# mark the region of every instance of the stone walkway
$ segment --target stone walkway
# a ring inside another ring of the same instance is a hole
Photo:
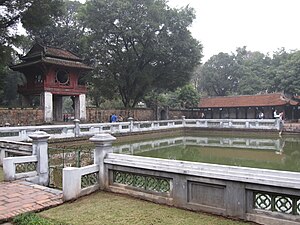
[[[63,203],[62,196],[62,191],[38,185],[36,185],[26,181],[20,181],[7,182],[0,182],[0,223],[7,221],[17,215],[22,213],[29,212],[37,211],[59,205]]]

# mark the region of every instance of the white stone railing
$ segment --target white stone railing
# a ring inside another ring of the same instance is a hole
[[[64,179],[63,188],[64,200],[71,200],[97,189],[105,190],[129,195],[162,204],[166,204],[182,208],[202,211],[232,217],[264,224],[281,224],[292,225],[300,223],[300,173],[262,169],[240,167],[191,162],[135,156],[112,153],[112,142],[114,138],[108,134],[96,135],[90,139],[96,146],[94,156],[94,165],[80,168],[63,168]],[[82,187],[83,180],[90,178],[86,186]]]
[[[91,165],[79,168],[72,167],[68,167],[63,169],[63,198],[66,200],[77,198],[81,196],[89,194],[99,189],[99,165],[93,164],[95,165]],[[90,179],[94,182],[89,182],[88,179]]]
[[[33,155],[29,156],[9,157],[3,158],[3,162],[4,180],[7,181],[11,181],[19,179],[24,178],[34,183],[46,186],[49,184],[48,146],[48,140],[50,136],[44,132],[36,132],[29,135],[32,140],[32,154]]]
[[[32,156],[28,156],[12,157],[8,157],[4,159],[3,168],[5,168],[4,175],[4,179],[7,181],[15,180],[24,178],[33,177],[37,176],[36,166],[38,161],[37,157],[38,156],[34,155]],[[18,172],[17,166],[18,167],[22,166],[22,167],[26,168],[27,171],[30,164],[33,169],[32,170],[24,172]]]
[[[35,126],[13,127],[0,127],[0,136],[5,139],[10,140],[26,141],[30,140],[29,135],[36,131],[46,131],[50,136],[50,138],[66,138],[82,136],[86,135],[91,136],[98,133],[109,133],[113,134],[120,133],[128,133],[152,131],[181,128],[200,128],[223,129],[242,129],[249,130],[253,129],[262,130],[279,130],[280,127],[278,121],[279,120],[269,119],[258,120],[254,119],[185,119],[184,116],[182,120],[145,121],[135,121],[112,123],[79,124],[79,120],[74,120],[74,125],[55,125]]]

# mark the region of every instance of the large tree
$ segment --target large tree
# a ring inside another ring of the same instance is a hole
[[[19,23],[22,23],[25,29],[30,28],[40,28],[46,24],[50,23],[53,19],[61,13],[60,9],[63,2],[63,0],[9,0],[0,0],[1,13],[0,16],[0,41],[1,45],[6,44],[10,44],[14,38],[17,33],[12,30],[17,30]]]
[[[287,59],[284,60],[285,63],[278,67],[278,69],[274,80],[276,81],[278,85],[278,89],[279,89],[289,94],[298,95],[300,94],[300,51],[295,51],[297,52],[290,53]]]
[[[189,80],[194,67],[197,65],[201,58],[202,46],[192,37],[188,28],[195,17],[193,9],[189,7],[178,9],[169,8],[164,0],[89,0],[87,4],[83,21],[86,21],[91,49],[90,53],[94,56],[97,74],[93,76],[101,80],[101,84],[119,93],[125,107],[134,107],[143,97],[148,92],[152,90],[174,90],[179,86],[186,84]]]
[[[75,1],[71,1],[65,0],[61,8],[61,14],[56,17],[55,16],[55,20],[50,21],[42,27],[34,27],[26,28],[31,37],[38,40],[44,44],[50,46],[58,47],[72,51],[75,53],[86,56],[85,51],[88,52],[88,47],[83,44],[85,40],[85,32],[84,23],[79,19],[82,6],[84,5],[79,2]]]
[[[16,90],[17,84],[21,81],[22,77],[19,75],[9,70],[8,65],[17,58],[13,57],[15,52],[13,46],[24,48],[24,37],[21,36],[18,30],[22,24],[25,29],[32,28],[38,29],[49,23],[54,21],[55,16],[59,15],[61,12],[60,10],[63,0],[0,0],[0,76],[0,105],[12,106],[17,95]]]
[[[202,86],[208,95],[215,96],[225,96],[236,92],[238,85],[238,63],[234,60],[234,56],[222,52],[217,55],[213,56],[203,65],[202,72],[201,80]]]
[[[268,55],[264,55],[264,54],[256,51],[256,52],[247,51],[245,46],[244,48],[237,48],[235,56],[235,61],[238,63],[239,67],[238,71],[239,75],[239,79],[237,91],[237,94],[243,94],[251,95],[256,94],[262,92],[267,92],[270,88],[270,83],[269,79],[271,71],[271,59]]]

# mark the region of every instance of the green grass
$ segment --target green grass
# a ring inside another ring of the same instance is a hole
[[[53,220],[46,219],[37,215],[33,213],[25,213],[17,216],[13,219],[13,223],[17,225],[65,225],[61,223]]]
[[[3,168],[4,167],[0,166],[0,182],[4,181],[4,177]]]
[[[40,216],[68,224],[77,225],[95,225],[99,224],[108,225],[184,225],[236,225],[251,224],[245,222],[232,220],[217,216],[213,216],[208,214],[189,211],[163,205],[155,204],[150,202],[137,199],[127,196],[104,192],[97,192],[79,199],[73,202],[64,204],[60,206],[39,213]]]

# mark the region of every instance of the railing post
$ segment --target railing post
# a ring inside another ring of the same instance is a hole
[[[5,150],[7,149],[4,149],[0,150],[0,166],[4,165],[3,164],[3,160],[6,156],[6,151]]]
[[[68,201],[69,200],[78,198],[80,196],[81,186],[81,176],[78,175],[78,168],[70,167],[68,167],[63,169],[63,195],[64,201]]]
[[[37,183],[41,185],[48,186],[49,182],[49,175],[48,154],[48,140],[50,136],[50,135],[45,132],[41,131],[37,131],[28,136],[32,139],[32,155],[37,155],[38,162],[37,163],[37,169],[38,179]]]
[[[99,166],[99,181],[100,189],[103,190],[107,187],[109,183],[108,178],[108,172],[105,168],[104,164],[104,160],[106,156],[106,154],[113,151],[112,144],[112,142],[116,140],[117,139],[113,136],[107,133],[101,133],[103,134],[97,134],[92,137],[93,138],[88,139],[95,144],[94,157],[94,164],[100,165]]]
[[[186,127],[186,123],[185,118],[187,117],[183,116],[182,117],[182,124],[184,128]]]
[[[129,131],[132,132],[133,130],[133,118],[131,117],[129,117],[128,120],[130,122],[129,127]]]
[[[75,137],[79,137],[80,133],[80,125],[79,127],[80,120],[78,119],[74,119],[73,121],[75,125],[74,131],[74,135]]]

